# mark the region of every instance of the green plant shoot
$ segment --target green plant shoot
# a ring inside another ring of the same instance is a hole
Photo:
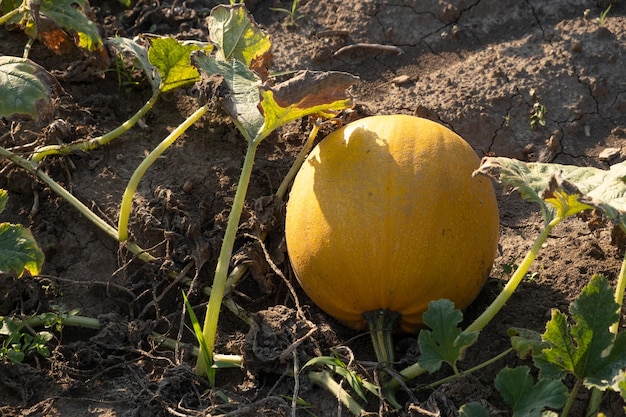
[[[620,214],[626,206],[626,185],[619,179],[626,174],[626,166],[614,166],[608,171],[593,168],[537,163],[528,163],[508,158],[491,158],[484,158],[481,166],[473,175],[488,175],[498,179],[507,188],[517,190],[524,199],[539,205],[545,225],[540,234],[499,295],[483,313],[462,332],[480,331],[496,316],[513,294],[530,268],[545,241],[555,226],[568,217],[586,210],[601,208],[609,218],[619,222]],[[426,372],[419,362],[404,369],[400,373],[405,379],[412,379]],[[392,380],[384,388],[384,393],[392,392],[397,383]]]
[[[287,14],[289,17],[289,25],[291,26],[295,25],[295,22],[300,19],[306,16],[302,15],[296,15],[296,11],[298,6],[298,1],[296,0],[292,0],[292,3],[290,9],[282,8],[270,7],[269,10],[270,10]]]
[[[213,285],[204,321],[203,336],[211,356],[213,352],[220,308],[226,287],[226,282],[236,234],[251,174],[257,147],[265,138],[282,125],[310,114],[340,110],[350,106],[351,102],[345,91],[357,78],[345,73],[314,73],[305,71],[286,82],[274,86],[264,83],[263,74],[267,73],[266,64],[270,46],[269,37],[258,28],[245,8],[239,5],[227,6],[222,5],[214,8],[208,21],[210,37],[216,47],[213,54],[197,53],[192,56],[193,63],[208,76],[221,75],[229,93],[223,97],[222,104],[248,144],[247,150],[233,203],[231,209],[215,273]],[[196,371],[203,376],[211,365],[200,354]]]
[[[567,373],[575,375],[576,382],[562,415],[567,415],[577,393],[582,385],[603,391],[609,388],[619,391],[616,382],[626,364],[626,333],[622,332],[615,334],[610,331],[610,327],[619,320],[619,305],[614,301],[613,292],[606,278],[595,275],[578,298],[570,305],[570,313],[574,321],[570,326],[564,313],[554,310],[551,319],[548,323],[542,338],[551,345],[535,358],[535,363],[540,369],[542,375],[553,378],[563,377]]]
[[[162,94],[194,83],[199,80],[198,70],[190,64],[190,54],[194,51],[201,50],[210,51],[213,45],[201,42],[180,41],[167,37],[148,37],[149,47],[144,46],[131,39],[119,37],[107,39],[106,43],[123,54],[130,55],[134,60],[136,66],[142,69],[146,79],[150,82],[152,89],[152,96],[138,111],[125,122],[113,130],[101,136],[92,139],[71,144],[59,145],[51,145],[38,148],[31,156],[31,160],[38,163],[46,157],[52,155],[64,155],[79,151],[86,152],[108,144],[129,130],[151,110]],[[130,194],[134,193],[135,189],[127,190]],[[131,208],[123,205],[122,210]],[[122,219],[129,213],[123,212]],[[183,132],[179,132],[175,139]],[[122,235],[125,232],[122,227]],[[127,236],[121,240],[126,240]]]

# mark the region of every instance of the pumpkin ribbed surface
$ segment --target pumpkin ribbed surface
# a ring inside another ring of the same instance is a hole
[[[431,300],[446,298],[454,302],[457,308],[463,309],[473,301],[486,281],[496,253],[499,228],[498,209],[492,183],[485,177],[472,177],[472,172],[479,166],[479,158],[470,146],[459,136],[440,124],[421,118],[403,115],[368,117],[349,124],[327,136],[312,151],[295,178],[287,206],[286,223],[286,242],[291,263],[300,284],[309,297],[323,310],[353,328],[364,328],[366,323],[363,314],[372,311],[385,310],[399,313],[401,330],[415,332],[422,323],[422,315]]]

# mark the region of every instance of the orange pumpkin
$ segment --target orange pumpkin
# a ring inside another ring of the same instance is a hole
[[[291,263],[300,285],[315,304],[350,327],[358,329],[365,327],[367,313],[394,312],[399,314],[399,326],[405,332],[416,332],[423,323],[422,316],[431,301],[443,298],[453,301],[458,309],[464,309],[474,300],[486,281],[496,254],[499,231],[498,207],[492,183],[483,176],[472,176],[480,161],[473,149],[457,134],[435,122],[407,115],[385,115],[369,117],[351,123],[329,135],[316,146],[304,163],[294,181],[287,206],[286,223],[286,243]]]

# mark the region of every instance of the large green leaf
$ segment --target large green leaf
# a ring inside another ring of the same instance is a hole
[[[454,309],[454,305],[450,300],[442,299],[429,303],[428,309],[423,315],[423,322],[433,330],[421,330],[418,337],[420,352],[419,365],[430,372],[437,372],[443,362],[449,363],[457,374],[456,362],[462,358],[466,349],[477,340],[479,332],[462,332],[458,326],[463,318],[462,312]]]
[[[574,323],[569,325],[566,315],[554,309],[551,320],[547,324],[543,339],[549,343],[550,347],[546,349],[537,357],[535,362],[545,376],[561,376],[565,373],[571,373],[584,382],[587,387],[608,388],[626,365],[626,333],[622,332],[615,335],[609,329],[619,318],[618,305],[614,300],[613,292],[606,278],[602,276],[594,276],[578,298],[569,307]]]
[[[289,122],[314,113],[320,113],[344,109],[351,106],[351,101],[345,90],[358,79],[348,73],[303,71],[291,79],[273,86],[269,80],[261,84],[264,79],[265,65],[271,45],[269,37],[263,33],[242,5],[227,6],[221,5],[213,9],[208,22],[211,40],[217,47],[214,55],[194,54],[193,62],[209,75],[221,75],[228,89],[223,95],[223,104],[239,129],[249,142],[260,142],[277,128]]]
[[[505,368],[500,371],[494,381],[494,385],[502,397],[513,409],[513,417],[541,417],[545,407],[559,409],[563,407],[567,399],[568,392],[566,387],[561,381],[541,379],[535,384],[532,377],[529,373],[529,368],[524,366],[513,368]]]
[[[44,255],[34,238],[29,230],[20,225],[16,225],[8,223],[0,223],[0,272],[12,272],[21,277],[26,270],[33,275],[39,274],[44,261]]]
[[[261,130],[264,123],[264,118],[258,108],[259,100],[259,88],[261,84],[260,78],[242,62],[237,60],[222,61],[202,53],[195,53],[192,60],[208,75],[221,75],[229,91],[223,98],[222,103],[241,132],[248,141],[253,141]]]
[[[0,104],[0,117],[8,117],[19,114],[39,118],[51,114],[53,110],[53,99],[62,93],[62,89],[55,77],[42,67],[28,59],[9,56],[0,56]]]
[[[246,67],[251,67],[254,61],[267,54],[271,46],[270,37],[257,26],[252,17],[242,4],[235,5],[218,5],[212,10],[208,20],[209,38],[218,47],[216,58],[222,61],[229,61],[233,59],[244,63]]]
[[[485,174],[498,178],[505,186],[517,189],[525,200],[535,202],[540,205],[544,218],[548,222],[559,214],[570,215],[594,207],[602,210],[609,219],[616,222],[621,221],[626,214],[626,162],[613,165],[607,170],[590,167],[542,163],[528,163],[508,158],[490,158],[484,159],[476,174]]]

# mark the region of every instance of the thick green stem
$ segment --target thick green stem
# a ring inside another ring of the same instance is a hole
[[[160,91],[156,91],[150,99],[137,113],[117,128],[101,136],[85,142],[81,142],[64,145],[53,145],[41,147],[35,151],[31,157],[31,160],[37,163],[46,157],[52,155],[66,155],[74,152],[81,151],[85,152],[99,148],[109,143],[132,128],[154,105],[160,95]]]
[[[226,230],[216,268],[212,289],[207,308],[203,328],[203,337],[205,338],[209,355],[213,354],[218,321],[221,305],[225,290],[229,264],[231,259],[235,240],[240,218],[243,208],[248,187],[250,180],[257,148],[259,141],[249,141],[247,150],[241,174],[234,199],[229,216]],[[196,372],[200,375],[205,375],[210,364],[205,363],[203,355],[199,355]]]
[[[582,387],[583,383],[581,379],[577,379],[564,407],[561,412],[560,417],[567,417],[572,406],[581,387]]]
[[[310,133],[304,145],[296,159],[277,190],[275,196],[281,200],[284,200],[287,194],[288,189],[295,176],[300,169],[309,152],[313,146],[316,137],[320,129],[321,125],[316,123]],[[236,284],[248,270],[248,266],[240,263],[233,268],[228,277],[226,285],[226,291],[235,286]],[[261,239],[265,240],[265,232],[262,232]]]
[[[101,324],[98,319],[89,317],[75,315],[73,316],[69,316],[63,319],[62,322],[63,326],[77,327],[95,330],[99,330],[101,328]],[[44,320],[39,316],[35,316],[24,320],[24,323],[32,327],[39,327],[44,325]]]
[[[75,315],[66,317],[62,321],[63,326],[76,327],[94,330],[101,330],[102,324],[97,318]],[[242,355],[236,355],[214,354],[214,360],[218,365],[218,367],[241,367],[243,362]],[[150,334],[154,341],[167,349],[174,350],[181,347],[182,344],[175,340],[154,332]],[[39,316],[35,316],[24,320],[23,323],[31,327],[40,327],[44,325],[44,320]],[[198,347],[192,346],[192,356],[198,357],[199,351]]]
[[[213,357],[215,363],[221,368],[230,367],[241,367],[243,363],[243,357],[239,355],[214,354]],[[164,336],[156,332],[152,332],[151,335],[155,342],[169,350],[180,349],[184,344],[176,340]],[[200,352],[199,348],[196,346],[192,346],[191,355],[197,358]]]
[[[167,148],[204,114],[209,110],[208,105],[204,105],[197,110],[173,131],[146,157],[136,169],[130,179],[123,196],[120,209],[119,222],[118,220],[119,241],[123,242],[128,239],[128,225],[132,204],[133,197],[136,190],[141,179],[150,166],[160,157]]]
[[[509,281],[498,296],[482,314],[469,326],[463,331],[466,333],[482,330],[505,305],[519,285],[535,260],[543,244],[548,237],[551,231],[563,218],[557,217],[548,224],[537,238],[533,245],[511,277]]]
[[[292,181],[300,169],[313,146],[316,137],[321,126],[317,123],[315,123],[304,145],[290,169],[276,192],[276,196],[282,200],[285,198],[288,189]]]
[[[400,317],[399,313],[386,310],[377,310],[375,311],[367,312],[363,314],[368,324],[374,349],[378,362],[384,366],[388,366],[394,363],[394,352],[392,334],[396,330]]]
[[[361,405],[355,400],[332,378],[328,372],[324,371],[316,372],[312,371],[307,374],[309,380],[315,384],[324,388],[335,395],[353,415],[358,416],[364,415],[365,411]]]

